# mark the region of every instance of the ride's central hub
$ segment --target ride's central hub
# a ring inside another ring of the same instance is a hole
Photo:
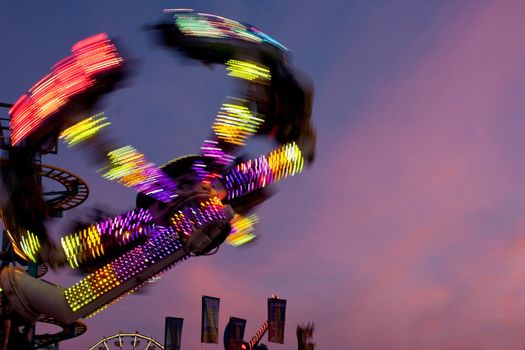
[[[137,207],[147,209],[153,217],[156,224],[166,227],[172,227],[178,235],[183,244],[185,252],[189,254],[200,255],[207,254],[223,242],[231,231],[230,221],[235,214],[229,205],[224,205],[221,200],[224,196],[223,189],[218,183],[214,184],[203,181],[202,176],[195,168],[195,163],[203,160],[202,156],[190,156],[176,159],[161,168],[175,183],[178,189],[177,196],[169,203],[164,203],[142,193],[137,196]]]
[[[170,218],[170,224],[179,235],[183,243],[184,250],[189,254],[201,255],[209,253],[213,249],[219,246],[226,238],[231,230],[230,220],[233,218],[233,212],[228,205],[224,206],[218,197],[212,196],[210,197],[202,197],[189,201],[192,205],[176,211]]]

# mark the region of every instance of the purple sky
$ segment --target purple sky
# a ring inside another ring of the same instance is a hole
[[[110,95],[104,109],[114,122],[112,132],[124,144],[131,143],[159,165],[175,157],[197,151],[224,96],[233,90],[222,69],[187,65],[178,57],[154,47],[140,26],[156,21],[164,7],[189,7],[248,22],[264,30],[292,50],[297,65],[313,79],[316,87],[314,118],[318,131],[318,154],[314,167],[280,185],[281,191],[260,208],[259,243],[241,250],[225,246],[213,257],[193,258],[169,272],[143,295],[130,296],[87,322],[88,331],[84,336],[61,344],[61,349],[83,349],[118,331],[139,331],[163,341],[164,316],[184,317],[183,349],[199,349],[201,294],[221,297],[220,334],[230,315],[248,319],[246,335],[252,335],[266,316],[266,298],[274,293],[288,300],[285,345],[269,344],[270,349],[296,349],[295,328],[298,322],[315,321],[318,349],[400,350],[422,348],[429,350],[523,349],[525,343],[525,163],[522,152],[525,148],[525,44],[525,4],[521,1],[367,1],[335,0],[325,7],[321,1],[211,1],[35,1],[7,0],[0,3],[0,37],[3,49],[0,58],[0,101],[13,101],[62,58],[74,42],[101,31],[119,39],[130,56],[139,60],[139,70],[131,85]],[[62,147],[59,156],[47,156],[43,162],[64,167],[83,176],[93,192],[86,207],[102,203],[121,211],[132,207],[135,193],[99,178],[80,150],[70,151]],[[77,280],[65,270],[58,276],[45,276],[68,287]],[[223,346],[203,345],[202,349],[219,349]],[[67,212],[65,220],[77,215]]]

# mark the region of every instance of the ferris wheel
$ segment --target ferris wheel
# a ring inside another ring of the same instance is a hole
[[[98,342],[94,345],[89,348],[89,350],[106,350],[121,349],[144,350],[154,350],[158,349],[162,350],[164,349],[163,345],[153,338],[146,335],[141,334],[137,332],[133,333],[124,333],[120,332],[116,334],[109,337],[104,337]]]

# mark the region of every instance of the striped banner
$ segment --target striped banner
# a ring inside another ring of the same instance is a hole
[[[181,350],[181,339],[183,323],[183,318],[167,317],[165,319],[165,331],[164,350]]]
[[[268,298],[268,341],[270,342],[284,344],[284,330],[285,322],[286,300],[274,298]]]
[[[219,310],[220,299],[212,297],[206,296],[202,296],[202,310],[201,333],[201,343],[213,343],[218,344],[218,332]]]

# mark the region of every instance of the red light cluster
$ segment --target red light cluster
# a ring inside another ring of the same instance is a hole
[[[61,108],[73,97],[85,91],[96,83],[95,77],[99,74],[120,68],[123,61],[107,34],[101,33],[76,43],[72,48],[72,54],[54,65],[51,72],[38,82],[25,94],[18,99],[10,110],[11,122],[11,144],[16,145],[31,133],[47,119]]]

